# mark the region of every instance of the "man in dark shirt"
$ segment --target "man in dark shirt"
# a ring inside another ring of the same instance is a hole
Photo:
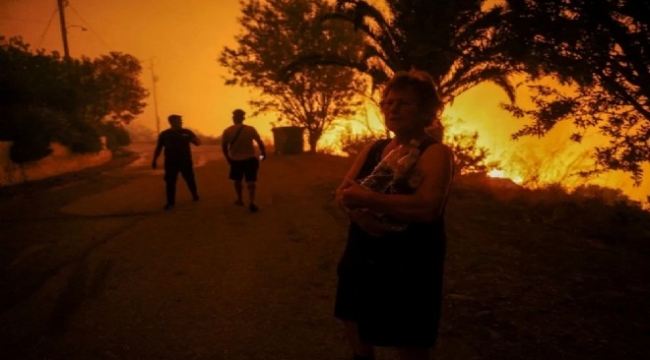
[[[180,172],[188,187],[192,195],[194,202],[199,200],[194,174],[190,144],[200,145],[200,140],[191,130],[182,128],[182,117],[179,115],[171,115],[167,118],[171,127],[159,134],[156,148],[153,157],[152,166],[153,170],[157,168],[157,160],[164,147],[164,167],[165,173],[164,178],[166,182],[166,195],[167,203],[164,208],[166,210],[174,207],[175,203],[175,199],[176,183],[179,171]]]

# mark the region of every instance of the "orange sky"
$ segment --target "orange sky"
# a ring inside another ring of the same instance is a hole
[[[156,87],[161,128],[167,127],[166,116],[171,113],[183,114],[186,127],[195,128],[207,134],[218,135],[231,121],[230,114],[235,107],[247,108],[248,94],[246,90],[223,86],[223,72],[216,60],[224,46],[234,46],[234,35],[237,29],[236,19],[239,13],[239,0],[109,0],[70,0],[65,12],[68,25],[68,37],[70,56],[77,57],[84,55],[94,57],[113,51],[120,51],[134,55],[144,63],[143,85],[152,90],[150,62],[153,58],[154,70],[159,79]],[[0,34],[7,36],[19,35],[34,48],[63,51],[58,15],[56,13],[48,28],[48,22],[56,8],[57,0],[0,0]],[[155,116],[151,97],[148,108],[136,121],[155,129]],[[250,124],[270,127],[267,122],[260,119],[249,119]],[[83,31],[79,26],[88,29]]]
[[[73,58],[83,55],[93,57],[113,51],[129,53],[140,59],[144,64],[143,85],[151,90],[151,60],[159,80],[156,87],[161,128],[167,128],[166,116],[171,113],[183,114],[185,125],[206,134],[219,135],[223,129],[231,123],[231,111],[236,108],[248,109],[249,90],[224,86],[225,71],[216,61],[224,46],[235,46],[234,37],[238,32],[239,0],[70,0],[66,13],[70,54]],[[461,128],[480,131],[479,143],[491,150],[494,159],[508,162],[505,172],[513,176],[518,172],[517,163],[527,163],[544,169],[551,181],[565,173],[572,155],[589,148],[590,144],[576,145],[567,142],[568,132],[560,127],[543,139],[529,138],[513,142],[508,137],[522,124],[499,108],[498,103],[507,99],[498,88],[488,84],[474,88],[455,100],[444,114],[464,120]],[[63,51],[56,0],[0,0],[0,35],[9,36],[19,35],[34,48]],[[626,175],[610,175],[597,180],[599,184],[624,189],[633,199],[642,200],[650,194],[650,166],[646,167],[643,187],[634,188]],[[247,123],[257,127],[263,137],[270,138],[272,116],[247,119]],[[135,121],[153,129],[156,125],[153,102],[150,97],[148,108]]]

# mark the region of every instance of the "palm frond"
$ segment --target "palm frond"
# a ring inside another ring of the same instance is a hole
[[[366,61],[356,61],[352,59],[334,54],[311,53],[299,56],[297,59],[282,67],[278,72],[281,80],[286,82],[297,73],[306,68],[320,65],[339,66],[355,69],[361,72],[365,72],[368,71],[368,66]]]
[[[484,82],[492,82],[503,89],[512,102],[515,98],[515,88],[507,76],[512,72],[496,64],[494,65],[484,65],[471,68],[456,72],[453,76],[447,79],[441,85],[441,91],[443,98],[450,101],[460,94],[477,85]]]

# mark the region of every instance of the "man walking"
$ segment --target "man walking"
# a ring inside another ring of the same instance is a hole
[[[236,205],[244,205],[242,197],[242,181],[245,180],[247,186],[249,198],[249,210],[256,213],[259,209],[255,202],[255,196],[257,176],[259,165],[259,160],[264,160],[266,157],[266,151],[263,143],[257,131],[254,127],[243,124],[245,117],[245,112],[240,109],[233,110],[233,124],[224,130],[222,137],[222,150],[226,159],[230,166],[229,178],[234,181],[234,185],[237,197]],[[257,159],[253,142],[256,142],[261,154]]]
[[[194,174],[190,144],[200,145],[200,140],[191,130],[182,128],[182,116],[173,114],[168,117],[170,128],[164,131],[159,134],[156,148],[153,157],[152,166],[153,170],[157,168],[157,160],[164,147],[164,168],[165,172],[164,179],[166,183],[166,198],[167,202],[164,208],[165,210],[173,208],[175,204],[176,183],[179,171],[180,172],[188,187],[192,195],[194,202],[199,200]]]

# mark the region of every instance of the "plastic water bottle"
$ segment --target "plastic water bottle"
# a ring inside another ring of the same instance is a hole
[[[407,183],[411,175],[411,171],[420,157],[419,142],[415,140],[411,140],[406,150],[406,154],[402,156],[395,162],[394,168],[393,178],[391,182],[391,192],[396,193],[400,193],[397,188],[392,187],[399,181]],[[402,231],[406,229],[408,225],[405,223],[396,220],[388,216],[384,216],[380,219],[386,228],[392,231]]]
[[[418,160],[420,154],[420,150],[418,148],[418,141],[412,140],[406,154],[398,159],[395,164],[394,169],[394,180],[407,176],[409,172],[413,167]]]
[[[360,183],[361,186],[372,191],[383,193],[389,189],[394,179],[395,173],[395,167],[402,148],[398,147],[389,152],[389,154],[377,164],[371,173],[363,179]]]

